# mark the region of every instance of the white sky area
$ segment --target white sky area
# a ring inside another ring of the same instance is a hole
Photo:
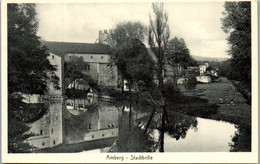
[[[136,3],[96,3],[74,4],[37,4],[37,8],[39,23],[39,28],[38,35],[47,41],[81,42],[86,43],[94,43],[98,37],[98,30],[107,30],[115,28],[116,24],[123,21],[139,21],[148,27],[149,23],[149,14],[153,15],[151,3]],[[220,13],[224,11],[223,2],[173,2],[169,3],[164,3],[165,10],[168,12],[169,20],[169,25],[171,33],[170,39],[176,37],[183,37],[192,55],[207,57],[229,57],[226,52],[228,48],[226,39],[227,35],[222,31],[220,18],[224,16]]]

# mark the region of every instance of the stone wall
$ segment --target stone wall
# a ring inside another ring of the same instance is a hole
[[[99,84],[105,86],[112,86],[117,87],[118,77],[118,73],[117,68],[116,66],[112,66],[105,64],[99,64]]]

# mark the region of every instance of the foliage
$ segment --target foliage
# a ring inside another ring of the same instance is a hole
[[[55,72],[55,67],[50,64],[47,58],[48,54],[45,47],[42,47],[41,43],[38,36],[36,34],[38,27],[38,22],[36,18],[35,4],[8,4],[8,55],[8,92],[11,93],[17,91],[25,93],[38,93],[42,94],[44,89],[47,87],[46,80],[48,79],[47,74],[49,72]],[[56,75],[52,74],[51,79],[58,89],[58,79]]]
[[[224,18],[221,19],[222,23],[222,28],[224,32],[228,33],[228,37],[227,39],[230,46],[229,53],[232,56],[231,61],[232,72],[236,72],[240,78],[244,81],[248,81],[248,83],[251,83],[251,27],[251,2],[246,2],[243,1],[239,2],[225,2],[225,12],[223,12]]]
[[[17,153],[30,152],[31,148],[32,148],[29,144],[24,142],[24,140],[30,137],[30,135],[25,135],[24,133],[29,130],[29,127],[25,124],[23,116],[24,116],[24,109],[26,108],[26,104],[22,102],[22,97],[18,95],[14,96],[12,95],[8,95],[8,152],[11,153]]]
[[[195,89],[198,82],[197,83],[196,76],[198,76],[198,72],[195,70],[187,70],[185,74],[185,80],[184,87],[187,89],[193,90]]]
[[[168,24],[168,15],[164,10],[163,3],[154,3],[153,2],[152,7],[154,14],[154,20],[150,15],[150,19],[148,41],[149,45],[152,51],[156,56],[158,63],[157,73],[157,77],[159,81],[159,85],[162,85],[163,83],[163,68],[165,57],[165,52],[167,47],[168,41],[170,34],[170,32]]]
[[[172,65],[170,66],[176,66],[174,65],[179,64],[183,66],[184,66],[185,70],[189,65],[194,65],[196,64],[194,59],[191,57],[190,52],[183,38],[177,39],[179,38],[175,37],[174,38],[170,40],[167,46],[167,47],[166,51],[168,64]]]
[[[243,77],[241,77],[239,72],[235,71],[234,70],[232,67],[232,62],[231,60],[233,59],[229,59],[229,60],[221,62],[219,66],[219,71],[220,75],[228,78],[229,79],[234,80],[234,79],[238,80],[242,80]]]
[[[181,99],[181,94],[179,89],[176,85],[175,83],[171,82],[167,82],[163,84],[161,88],[163,96],[167,99],[167,101],[171,102],[175,102],[179,101],[180,97]]]
[[[13,3],[7,5],[8,31],[8,152],[12,153],[19,152],[26,152],[30,151],[32,147],[23,141],[30,136],[23,134],[30,128],[25,123],[26,119],[35,118],[33,115],[38,113],[28,112],[32,109],[22,102],[22,97],[13,93],[17,92],[35,94],[43,94],[43,92],[47,86],[47,80],[50,79],[55,85],[56,89],[59,89],[58,84],[59,78],[53,72],[57,69],[53,66],[52,66],[47,58],[49,55],[46,48],[41,45],[40,38],[36,35],[38,27],[38,21],[36,18],[35,4],[17,4]]]
[[[122,22],[117,24],[116,27],[111,35],[108,39],[108,41],[110,45],[113,49],[115,53],[112,53],[111,64],[116,64],[118,67],[118,61],[125,56],[122,52],[120,56],[116,56],[118,55],[120,51],[119,49],[122,49],[124,46],[127,47],[126,42],[132,40],[139,40],[140,42],[144,41],[146,33],[147,30],[145,26],[139,22],[133,22],[127,21],[129,22]],[[119,68],[119,74],[122,76],[119,76],[119,80],[120,78],[122,82],[121,86],[123,92],[123,86],[124,88],[123,82],[124,84],[123,80],[125,79],[125,70]],[[127,59],[125,58],[124,60],[126,61]],[[119,58],[116,57],[121,57]]]
[[[64,63],[64,70],[65,78],[70,78],[72,82],[73,81],[76,79],[79,79],[83,77],[85,75],[82,72],[82,70],[86,70],[86,67],[89,65],[83,61],[83,57],[78,57],[74,56],[70,58],[70,60]]]
[[[174,116],[175,117],[169,117],[169,124],[166,124],[166,126],[164,130],[169,134],[169,136],[177,140],[181,139],[180,138],[184,139],[186,136],[189,129],[197,129],[198,122],[196,118],[187,115],[181,114],[176,112]]]
[[[112,55],[112,60],[114,61],[122,75],[124,79],[126,79],[130,85],[131,87],[134,83],[135,82],[142,81],[146,84],[150,84],[152,80],[153,76],[153,68],[154,64],[152,59],[149,55],[145,46],[139,39],[128,39],[117,45],[116,49]]]
[[[251,150],[251,127],[248,127],[244,125],[236,125],[237,130],[238,129],[235,133],[232,139],[232,143],[229,143],[231,153],[232,152],[250,152]]]
[[[111,45],[112,48],[114,48],[119,44],[129,39],[137,39],[141,41],[144,41],[146,33],[147,30],[145,26],[139,22],[133,22],[127,21],[129,22],[122,22],[117,24],[115,29],[114,29],[112,34],[111,37],[112,41],[110,45]]]

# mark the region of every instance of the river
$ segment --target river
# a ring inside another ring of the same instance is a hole
[[[40,112],[42,116],[37,116],[37,120],[33,119],[33,122],[27,124],[31,129],[26,133],[31,133],[35,135],[25,140],[34,147],[33,152],[42,152],[46,153],[57,152],[79,152],[83,153],[100,152],[226,152],[238,149],[242,151],[244,150],[240,143],[238,143],[238,135],[241,139],[251,137],[243,133],[244,130],[234,124],[226,122],[200,118],[198,117],[193,117],[179,113],[172,113],[169,115],[163,112],[156,112],[153,114],[152,109],[140,109],[133,107],[131,108],[123,103],[107,102],[87,98],[85,99],[69,99],[65,101],[45,101],[45,112]]]

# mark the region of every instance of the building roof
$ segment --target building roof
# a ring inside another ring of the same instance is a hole
[[[110,46],[108,45],[92,43],[81,43],[63,42],[57,42],[43,41],[42,44],[47,47],[49,51],[59,56],[64,56],[66,52],[67,53],[78,53],[95,54],[109,54],[111,50]]]

